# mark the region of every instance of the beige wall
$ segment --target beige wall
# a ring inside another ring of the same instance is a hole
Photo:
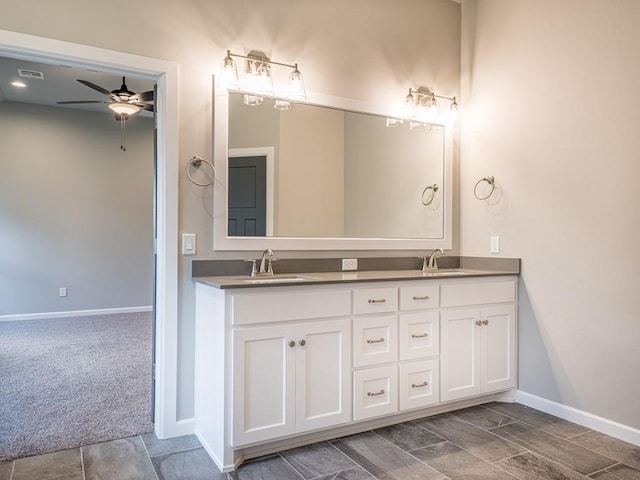
[[[344,232],[344,116],[342,112],[330,109],[306,108],[302,106],[295,106],[280,117],[280,153],[277,164],[278,192],[275,209],[277,213],[275,231],[275,236],[310,237],[342,237]]]
[[[409,86],[428,85],[444,95],[455,95],[459,90],[460,5],[448,0],[332,0],[321,2],[310,0],[240,0],[233,2],[221,0],[186,0],[178,2],[167,0],[114,1],[106,5],[80,0],[60,0],[56,2],[23,0],[2,11],[0,29],[9,30],[178,62],[180,69],[180,147],[180,230],[198,234],[198,258],[246,258],[247,253],[234,252],[219,254],[212,252],[212,190],[191,185],[183,172],[192,155],[211,156],[212,122],[211,75],[217,73],[226,49],[242,54],[252,49],[262,50],[278,61],[299,63],[308,90],[363,101],[371,105],[372,110],[388,110],[390,104],[400,103]],[[190,418],[193,413],[194,291],[190,276],[190,257],[179,257],[179,313],[178,418]],[[301,255],[297,252],[277,252],[279,257]],[[334,256],[337,252],[315,252],[315,256]]]
[[[148,306],[152,305],[153,262],[153,118],[134,117],[128,121],[126,131],[127,151],[121,151],[120,125],[108,114],[9,102],[0,102],[0,303],[0,315],[13,315]],[[60,287],[67,287],[67,297],[59,297]]]
[[[520,390],[640,429],[640,383],[637,379],[640,366],[640,297],[637,291],[640,284],[640,134],[640,97],[637,92],[640,81],[640,3],[636,0],[535,0],[478,0],[476,16],[470,15],[469,33],[476,35],[470,50],[470,97],[462,98],[466,114],[461,165],[460,226],[461,253],[465,255],[488,255],[490,235],[500,235],[503,256],[522,257],[520,328]],[[480,202],[471,195],[476,181],[486,175],[495,175],[500,191],[491,202]]]

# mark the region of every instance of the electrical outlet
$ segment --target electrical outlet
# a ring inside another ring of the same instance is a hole
[[[62,297],[66,297],[67,295],[67,288],[65,287],[61,287],[59,290],[59,296]]]
[[[494,236],[490,237],[490,253],[495,254],[501,253],[500,252],[500,237],[498,236]]]
[[[357,270],[358,259],[342,259],[342,270],[345,271],[352,271]]]

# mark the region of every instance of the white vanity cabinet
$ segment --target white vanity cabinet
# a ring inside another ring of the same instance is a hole
[[[508,389],[516,386],[516,287],[515,280],[504,281],[460,283],[442,286],[442,307],[463,307],[461,308],[443,308],[441,315],[441,400],[448,401]]]
[[[195,431],[207,452],[223,470],[232,470],[246,455],[254,456],[393,423],[493,400],[492,392],[503,392],[516,386],[516,276],[491,276],[483,277],[350,282],[333,284],[218,288],[202,283],[196,283],[196,358]]]

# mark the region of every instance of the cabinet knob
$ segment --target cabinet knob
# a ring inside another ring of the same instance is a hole
[[[367,392],[367,396],[371,397],[376,396],[382,395],[386,392],[384,391],[386,390],[382,389],[378,392]]]
[[[475,324],[479,326],[483,325],[482,324],[482,321],[478,320],[474,322],[476,323]]]
[[[488,325],[489,323],[489,321],[487,320],[483,320],[482,323],[484,325]]]
[[[301,346],[305,346],[306,345],[306,341],[307,340],[303,339],[299,341],[299,345]]]
[[[289,346],[293,348],[294,346],[295,348],[295,341],[291,340],[288,344]]]

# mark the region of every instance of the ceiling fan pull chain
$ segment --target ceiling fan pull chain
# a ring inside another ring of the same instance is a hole
[[[126,118],[125,114],[121,114],[121,144],[121,150],[126,151],[126,126],[125,121],[126,123]]]

